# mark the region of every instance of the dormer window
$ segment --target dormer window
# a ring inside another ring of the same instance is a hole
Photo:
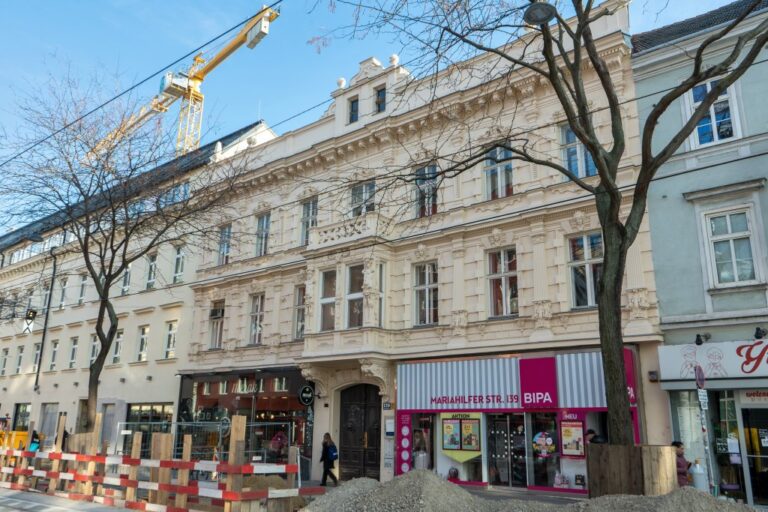
[[[386,86],[381,86],[375,90],[375,106],[374,111],[377,113],[383,113],[386,109]]]
[[[359,101],[357,97],[356,97],[349,100],[349,114],[348,121],[350,124],[358,121],[359,117]]]

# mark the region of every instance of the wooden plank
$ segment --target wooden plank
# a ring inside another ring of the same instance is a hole
[[[183,441],[182,460],[187,461],[191,460],[192,440],[192,435],[184,435]],[[186,469],[182,469],[178,471],[178,483],[180,486],[184,486],[188,485],[189,481],[190,470]],[[179,508],[187,508],[187,493],[176,493],[175,506]]]
[[[172,458],[173,440],[172,434],[168,433],[161,434],[154,434],[153,437],[158,437],[158,444],[159,460],[169,460]],[[167,484],[171,483],[171,468],[160,468],[158,471],[158,483],[163,484]],[[169,493],[166,491],[159,491],[157,494],[158,504],[168,505]]]
[[[103,422],[102,413],[97,413],[95,418],[94,429],[90,433],[85,435],[84,437],[86,441],[86,454],[91,455],[97,455],[99,451],[99,447]],[[90,479],[84,482],[83,481],[82,493],[90,496],[94,494],[94,484]],[[92,476],[96,474],[97,466],[97,462],[87,462],[85,473],[88,476]]]
[[[160,439],[159,434],[151,433],[150,444],[150,459],[160,459]],[[150,468],[150,482],[158,482],[159,476],[159,468]],[[148,494],[148,502],[154,504],[158,503],[158,492],[156,491],[150,490]]]
[[[65,412],[59,415],[56,433],[55,443],[52,452],[59,453],[64,450],[64,437],[66,430],[66,423],[67,417]],[[57,491],[59,481],[55,478],[51,478],[49,481],[48,490],[49,493],[53,493]],[[53,460],[51,466],[51,471],[56,472],[60,471],[61,461],[59,460]]]
[[[142,432],[135,432],[133,435],[131,450],[131,458],[135,459],[139,459],[141,456]],[[138,466],[129,466],[128,473],[128,479],[133,480],[138,480]],[[136,501],[136,488],[128,487],[125,495],[127,501]]]
[[[643,476],[643,494],[655,496],[667,494],[677,488],[676,465],[676,455],[674,447],[668,446],[659,446],[645,445],[641,447],[642,454]]]
[[[245,463],[244,459],[246,426],[246,418],[243,416],[233,416],[231,424],[230,438],[228,458],[228,464],[241,465]],[[227,474],[226,481],[226,490],[240,492],[243,486],[243,475]],[[234,502],[226,501],[224,507],[224,512],[242,512],[241,502]]]
[[[30,421],[28,425],[28,434],[26,444],[24,449],[29,452],[30,446],[32,442],[32,433],[34,430],[35,425],[34,421]],[[26,457],[20,457],[20,461],[18,466],[22,469],[27,469],[29,465],[29,459]],[[21,485],[26,485],[26,478],[23,474],[18,476],[17,483]]]

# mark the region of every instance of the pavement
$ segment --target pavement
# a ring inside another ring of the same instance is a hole
[[[480,488],[467,487],[463,488],[475,496],[486,499],[498,501],[510,500],[510,499],[556,505],[567,505],[584,500],[586,496],[554,492],[550,493],[510,487],[490,486],[488,489]]]
[[[31,492],[15,491],[0,489],[0,512],[20,511],[33,512],[63,512],[76,511],[99,512],[114,512],[119,509],[92,503],[75,501]]]

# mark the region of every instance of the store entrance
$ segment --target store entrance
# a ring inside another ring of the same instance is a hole
[[[526,469],[526,447],[524,414],[488,415],[488,476],[490,485],[522,487],[527,486]]]
[[[742,409],[742,415],[747,463],[749,470],[754,505],[768,506],[768,409],[749,408],[751,409]]]

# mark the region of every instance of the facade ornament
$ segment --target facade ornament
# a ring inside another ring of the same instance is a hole
[[[506,238],[504,234],[501,229],[497,227],[493,229],[491,233],[488,237],[488,242],[490,247],[497,247],[502,245],[506,242]]]
[[[376,359],[362,359],[359,361],[361,374],[364,378],[372,379],[379,388],[379,394],[385,402],[390,400],[388,399],[392,396],[390,383],[393,379],[393,373],[391,364],[388,361]]]
[[[648,316],[647,311],[650,307],[648,299],[648,290],[645,288],[637,288],[633,289],[627,290],[627,304],[630,314],[630,320],[646,319]]]
[[[428,252],[425,244],[421,243],[419,243],[416,248],[415,255],[416,259],[421,260],[426,259],[428,254]]]
[[[534,311],[533,315],[536,329],[547,329],[550,327],[552,316],[551,305],[551,301],[546,300],[533,301]]]
[[[581,210],[577,210],[573,215],[569,221],[571,228],[577,231],[583,231],[589,229],[591,225],[591,217]]]
[[[452,312],[452,324],[453,330],[452,332],[454,336],[464,337],[466,333],[468,322],[468,312],[465,310],[457,310]]]
[[[331,378],[331,372],[327,369],[306,363],[302,363],[298,365],[302,375],[305,379],[314,383],[315,385],[315,392],[321,397],[326,398],[328,395],[328,391]]]

